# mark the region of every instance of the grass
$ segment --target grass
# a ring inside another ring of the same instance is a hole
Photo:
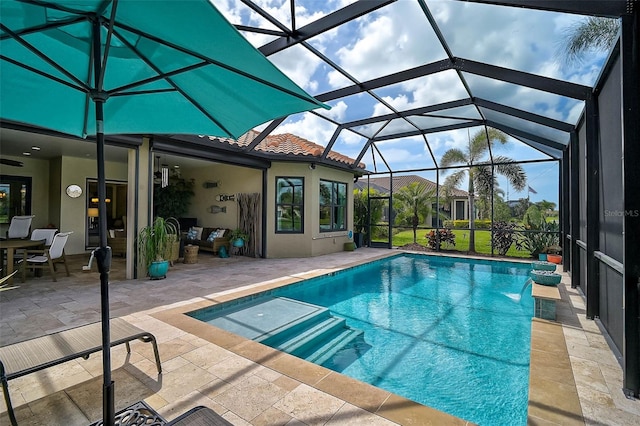
[[[475,231],[475,248],[476,253],[480,254],[491,255],[491,231]],[[456,245],[453,247],[444,246],[443,249],[450,249],[462,252],[467,252],[469,248],[469,230],[452,230],[456,237]],[[413,234],[412,230],[404,230],[394,235],[392,240],[393,246],[400,246],[413,243]],[[526,251],[518,251],[513,244],[505,256],[520,258],[531,258],[530,253]],[[417,243],[426,246],[427,242],[425,236],[429,230],[421,229],[417,229]]]

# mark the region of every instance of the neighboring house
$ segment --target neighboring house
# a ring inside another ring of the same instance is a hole
[[[427,185],[427,190],[433,191],[437,187],[436,183],[417,175],[403,175],[401,176],[394,176],[391,180],[388,176],[382,177],[365,177],[358,180],[355,185],[356,189],[366,190],[367,185],[381,194],[387,196],[391,193],[391,187],[395,193],[401,188],[415,182],[424,183]],[[445,201],[446,195],[443,185],[439,187],[440,204],[440,210],[444,216],[454,220],[469,220],[468,192],[454,188],[449,196],[449,202]],[[432,215],[425,219],[425,224],[430,224],[430,226],[442,226],[443,221],[442,217],[437,224],[435,215]],[[386,207],[383,216],[383,220],[388,221],[389,215],[388,209]],[[432,206],[434,212],[436,209],[436,202]]]
[[[341,251],[353,226],[353,181],[365,173],[363,163],[354,166],[355,160],[331,150],[323,159],[324,147],[291,134],[272,135],[257,141],[258,132],[251,131],[238,140],[229,140],[199,136],[164,136],[107,138],[106,163],[108,226],[126,230],[127,253],[133,253],[137,231],[148,222],[152,211],[153,188],[166,168],[186,179],[194,179],[194,195],[183,218],[194,218],[200,227],[236,228],[239,224],[238,194],[257,194],[256,237],[254,241],[257,255],[271,258],[312,256]],[[10,167],[3,164],[0,179],[11,180],[12,194],[23,193],[30,214],[35,214],[32,228],[45,227],[51,224],[63,231],[74,231],[66,247],[66,254],[88,253],[97,244],[94,205],[96,172],[95,147],[93,143],[50,135],[3,129],[3,159],[16,161],[20,166]],[[10,152],[8,147],[13,137],[16,144],[42,145],[42,150],[26,156]],[[76,184],[84,191],[79,195],[67,195],[65,188]],[[132,279],[134,271],[133,256],[127,256],[127,276]],[[251,152],[241,152],[237,148],[255,144]],[[0,223],[0,232],[4,233],[9,225]]]

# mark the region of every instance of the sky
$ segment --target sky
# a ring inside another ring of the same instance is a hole
[[[590,52],[583,61],[569,65],[560,60],[559,49],[568,28],[583,17],[574,15],[449,0],[426,0],[426,5],[440,28],[454,56],[590,86],[595,83],[608,52]],[[416,0],[400,0],[394,3],[309,40],[308,44],[340,66],[352,77],[364,81],[447,58],[446,52],[438,40]],[[402,110],[467,98],[468,94],[455,71],[449,70],[375,90],[376,97],[360,94],[328,103],[332,108],[317,113],[341,123],[391,113],[389,106]],[[474,96],[574,124],[578,121],[584,107],[583,102],[470,74],[463,73]],[[425,135],[430,151],[423,136],[390,140],[378,143],[378,147],[392,171],[434,168],[433,156],[438,159],[450,148],[464,149],[478,127]],[[315,95],[352,85],[351,81],[301,45],[268,56],[273,63],[309,94]],[[531,201],[558,201],[558,166],[553,162],[524,165],[531,187],[538,193],[508,191],[510,200],[530,196]],[[272,134],[293,133],[325,147],[337,126],[309,112],[288,117]],[[299,28],[353,2],[344,0],[296,0],[295,5],[295,26]],[[211,0],[231,23],[271,29],[278,29],[238,0]],[[494,155],[503,155],[518,160],[539,160],[551,157],[511,137],[509,143],[495,148]],[[440,112],[438,117],[415,117],[419,125],[430,126],[450,124],[461,118],[480,118],[476,108],[468,106]],[[355,159],[368,139],[353,132],[343,131],[332,148]],[[258,5],[288,28],[292,26],[290,3],[285,0],[254,0]],[[357,129],[367,136],[409,129],[408,123],[395,119],[382,129],[379,124]],[[388,171],[384,162],[368,153],[362,159],[369,171]],[[273,40],[274,36],[244,32],[243,34],[257,48]],[[560,143],[568,142],[567,133],[546,130],[544,136]],[[507,119],[499,113],[484,111],[488,118]],[[530,131],[542,132],[541,126],[525,124]],[[499,180],[501,188],[507,189],[506,181]],[[515,124],[524,125],[516,119],[509,118]]]

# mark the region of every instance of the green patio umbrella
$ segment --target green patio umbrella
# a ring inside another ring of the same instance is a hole
[[[325,106],[304,92],[247,42],[208,0],[71,0],[65,1],[1,0],[0,8],[0,120],[34,126],[83,137],[96,136],[99,209],[100,248],[96,252],[100,271],[104,365],[104,424],[114,424],[114,406],[109,345],[109,312],[108,279],[111,256],[106,244],[106,220],[104,156],[104,134],[197,134],[236,138],[255,126],[276,118]]]

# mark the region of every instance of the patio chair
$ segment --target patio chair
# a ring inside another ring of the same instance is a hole
[[[52,276],[54,282],[57,281],[56,274],[55,263],[63,263],[68,277],[70,275],[64,252],[64,248],[69,236],[72,232],[61,233],[55,234],[51,246],[42,250],[28,250],[26,255],[35,255],[25,259],[21,259],[23,276],[23,283],[26,278],[26,268],[37,269],[44,269],[48,268]]]
[[[31,224],[34,215],[29,215],[25,216],[13,216],[7,233],[7,239],[16,239],[27,238],[29,235],[29,231]]]
[[[31,234],[30,241],[39,241],[44,240],[44,247],[50,247],[52,243],[54,235],[57,233],[58,229],[42,228],[44,229],[34,229]],[[21,249],[16,251],[14,258],[14,262],[19,262],[19,259],[23,257],[23,250]],[[33,258],[33,255],[29,256]]]
[[[44,245],[47,247],[51,246],[54,237],[58,231],[58,229],[52,228],[40,228],[33,230],[30,238],[32,241],[45,240]]]

